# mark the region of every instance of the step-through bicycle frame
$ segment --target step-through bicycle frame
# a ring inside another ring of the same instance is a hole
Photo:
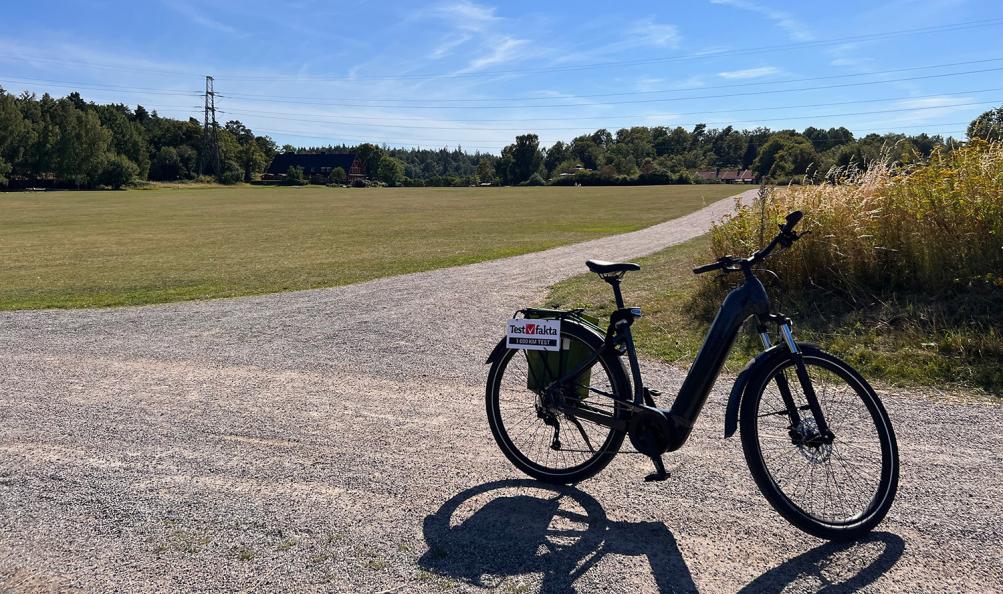
[[[723,301],[698,353],[669,409],[661,409],[673,426],[667,451],[679,449],[687,440],[717,378],[744,323],[752,316],[757,316],[759,333],[766,349],[772,348],[767,329],[770,322],[778,325],[786,347],[794,359],[798,379],[821,435],[829,435],[827,426],[791,331],[789,320],[782,316],[770,313],[771,303],[765,288],[748,263],[740,266],[745,278],[744,283],[730,292]],[[633,401],[626,408],[637,410],[645,405],[654,406],[643,381],[631,330],[632,322],[641,315],[639,308],[625,308],[620,285],[623,272],[602,276],[613,288],[617,310],[612,313],[603,344],[591,357],[569,372],[559,375],[546,389],[551,389],[573,381],[586,370],[592,367],[605,352],[625,353],[628,359],[633,390]],[[627,418],[612,418],[607,411],[596,409],[580,399],[568,398],[562,409],[564,413],[623,431],[627,426]],[[775,378],[793,428],[800,424],[800,413],[785,376],[781,375]],[[592,389],[603,396],[611,395]]]

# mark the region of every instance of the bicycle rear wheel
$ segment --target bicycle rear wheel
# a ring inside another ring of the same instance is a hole
[[[818,428],[795,372],[795,362],[790,356],[768,362],[766,372],[755,378],[742,403],[741,434],[746,460],[759,489],[774,508],[796,527],[815,536],[831,540],[848,540],[858,538],[876,526],[886,515],[896,494],[899,472],[897,446],[890,420],[875,392],[859,374],[838,358],[810,345],[803,345],[803,360],[826,421],[835,438],[829,444],[819,438]],[[785,375],[800,416],[800,422],[793,427],[776,380]]]
[[[549,483],[570,484],[579,482],[600,472],[620,450],[626,432],[575,415],[557,399],[539,387],[541,370],[539,352],[509,349],[493,365],[489,373],[486,395],[487,416],[494,438],[505,455],[516,467],[532,477]],[[617,402],[630,400],[630,385],[621,361],[615,354],[608,353],[598,358],[588,371],[560,388],[564,404],[581,402],[598,411],[611,422],[627,417],[627,410]],[[563,349],[587,353],[587,360],[600,350],[603,340],[592,332],[575,324],[564,322],[561,333]],[[545,369],[555,379],[575,369]]]

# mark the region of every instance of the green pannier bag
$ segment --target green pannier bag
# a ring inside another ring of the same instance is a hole
[[[579,341],[574,341],[561,337],[561,351],[525,350],[529,369],[527,387],[533,391],[540,392],[559,377],[572,371],[588,361],[593,351]],[[596,321],[579,313],[570,315],[566,310],[528,309],[523,311],[525,319],[553,319],[572,320],[594,326],[598,326]],[[591,377],[591,367],[582,372],[576,379],[578,397],[583,399],[588,396]]]

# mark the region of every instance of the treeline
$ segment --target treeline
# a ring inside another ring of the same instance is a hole
[[[824,129],[809,127],[802,131],[769,129],[737,130],[731,127],[712,130],[700,123],[691,129],[660,127],[631,127],[612,132],[604,129],[541,149],[537,134],[520,135],[497,156],[483,153],[468,154],[460,148],[431,150],[380,147],[370,144],[297,148],[287,145],[284,150],[303,152],[354,152],[359,156],[371,179],[391,185],[436,186],[468,186],[486,183],[508,185],[538,185],[550,184],[613,185],[689,183],[700,181],[697,171],[751,170],[757,178],[767,177],[778,183],[824,174],[833,168],[864,164],[882,159],[906,163],[927,159],[936,148],[957,145],[958,141],[937,135],[869,134],[858,139],[845,127]]]
[[[171,181],[196,179],[200,173],[203,125],[193,118],[186,121],[162,117],[140,105],[134,109],[122,104],[100,105],[85,101],[75,92],[58,100],[46,94],[40,97],[27,93],[15,96],[0,88],[0,186],[11,184],[85,188],[102,187],[118,188],[138,180]],[[238,121],[230,121],[216,130],[220,152],[218,171],[214,155],[207,155],[202,172],[214,176],[206,180],[227,183],[251,180],[262,172],[276,153],[275,143],[268,136],[258,136]]]
[[[936,135],[870,134],[857,139],[847,128],[790,130],[711,128],[699,123],[691,129],[680,127],[630,127],[613,132],[603,129],[542,149],[536,134],[520,135],[497,155],[453,149],[403,149],[369,144],[300,148],[284,145],[282,152],[353,152],[361,159],[369,179],[393,186],[465,186],[481,184],[655,184],[700,182],[697,172],[745,168],[777,182],[823,175],[834,166],[843,167],[884,158],[906,163],[928,158],[937,147],[951,148],[957,141]],[[25,93],[15,96],[0,88],[0,186],[120,187],[139,180],[163,181],[196,180],[202,172],[208,181],[231,183],[256,180],[280,150],[270,137],[257,135],[240,121],[230,121],[215,130],[220,152],[218,166],[214,154],[201,155],[203,126],[197,119],[180,120],[159,116],[140,105],[134,109],[122,104],[101,105],[85,101],[75,92],[61,99]],[[1003,108],[986,112],[969,126],[969,138],[999,133]],[[335,179],[302,181],[341,183]]]
[[[822,129],[809,127],[802,131],[769,129],[737,130],[732,127],[709,129],[701,123],[689,130],[682,127],[635,127],[620,129],[614,133],[604,129],[541,150],[536,134],[518,136],[515,143],[506,147],[496,165],[496,175],[502,184],[578,183],[582,184],[689,183],[697,180],[695,173],[699,171],[750,170],[758,177],[768,177],[777,182],[825,173],[834,166],[845,167],[853,163],[860,165],[882,158],[905,162],[927,159],[935,148],[957,143],[952,139],[936,135],[870,134],[858,139],[845,127]]]
[[[393,186],[415,186],[462,187],[497,181],[495,171],[497,157],[487,153],[476,152],[472,154],[465,152],[462,147],[431,149],[382,147],[369,143],[358,145],[332,145],[298,148],[286,144],[282,150],[300,153],[347,152],[355,154],[360,160],[369,178]],[[330,179],[330,183],[341,183],[342,172],[334,172]]]

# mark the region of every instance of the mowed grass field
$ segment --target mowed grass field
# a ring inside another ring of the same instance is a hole
[[[0,193],[0,309],[97,307],[225,297],[350,284],[379,277],[495,259],[643,228],[687,213],[742,190],[734,185],[632,187],[418,188],[347,189],[321,187],[281,188],[238,187],[106,192]]]

